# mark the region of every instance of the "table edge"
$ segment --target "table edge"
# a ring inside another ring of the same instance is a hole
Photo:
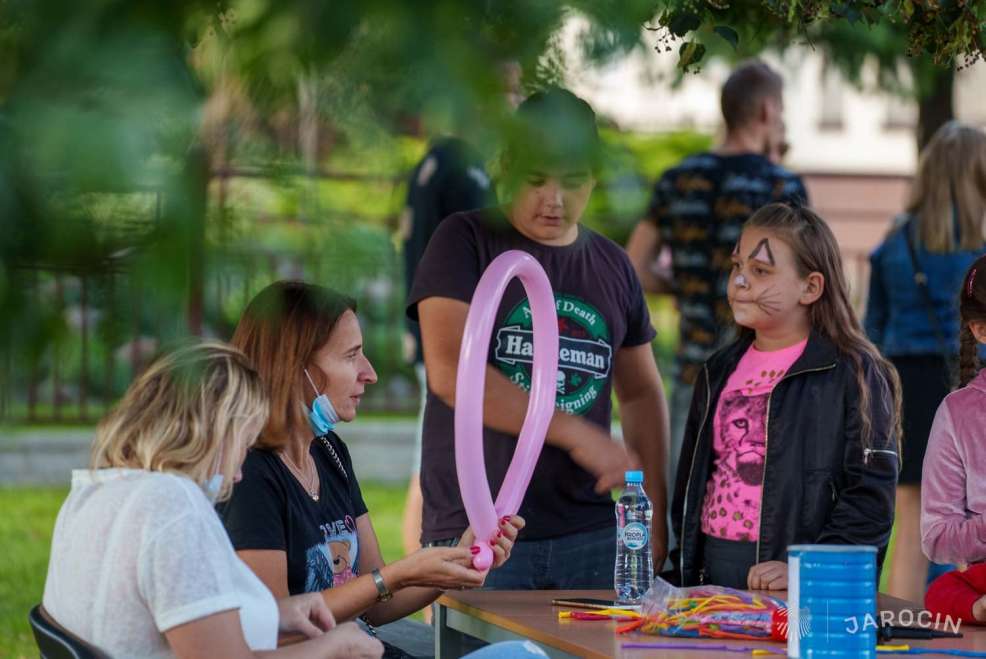
[[[590,649],[591,654],[586,654],[586,647],[576,644],[570,643],[564,639],[551,637],[543,634],[538,630],[529,628],[493,613],[471,606],[460,601],[443,595],[435,602],[439,605],[473,617],[483,622],[494,625],[523,637],[569,654],[590,659],[611,659],[611,655],[598,653]]]

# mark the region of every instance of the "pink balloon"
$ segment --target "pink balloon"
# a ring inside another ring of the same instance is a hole
[[[462,500],[479,550],[473,560],[474,567],[484,572],[493,564],[493,552],[488,542],[497,534],[499,518],[517,513],[536,465],[555,406],[558,353],[558,324],[553,292],[545,271],[532,256],[522,251],[512,250],[497,256],[483,274],[471,300],[459,356],[454,414],[456,467]],[[488,349],[495,317],[506,287],[514,277],[519,278],[526,291],[532,315],[534,350],[530,401],[514,454],[494,506],[487,478],[483,448],[483,408]]]

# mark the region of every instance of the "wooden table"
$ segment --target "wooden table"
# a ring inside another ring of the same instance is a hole
[[[613,657],[679,659],[732,658],[744,656],[733,652],[707,652],[663,650],[622,650],[620,644],[633,641],[676,644],[702,644],[768,647],[784,650],[786,646],[778,643],[670,638],[636,633],[615,635],[616,623],[608,621],[567,621],[558,619],[559,608],[550,606],[551,599],[563,597],[588,597],[611,599],[612,591],[479,591],[450,591],[437,601],[436,632],[436,658],[441,659],[459,658],[468,648],[463,635],[469,635],[488,642],[511,640],[533,640],[552,657],[583,657],[598,659]],[[986,651],[986,628],[962,625],[963,638],[926,640],[895,640],[890,643],[926,648],[942,648]],[[918,605],[882,594],[878,597],[880,610],[893,612],[896,617],[893,623],[900,624],[900,612],[907,611],[914,616],[922,610]],[[786,592],[776,592],[772,595],[786,600]]]

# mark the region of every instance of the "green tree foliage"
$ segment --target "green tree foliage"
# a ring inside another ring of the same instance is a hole
[[[112,342],[125,335],[124,321],[170,336],[203,329],[207,275],[233,239],[249,244],[250,237],[237,232],[237,219],[209,207],[217,189],[211,173],[232,165],[260,166],[286,177],[315,173],[332,163],[328,151],[351,149],[400,131],[410,116],[443,116],[465,127],[474,116],[469,138],[491,145],[505,125],[499,67],[505,61],[520,62],[527,89],[558,79],[565,69],[557,35],[570,10],[589,18],[578,44],[593,63],[607,63],[637,48],[658,48],[692,71],[723,47],[738,54],[811,37],[818,26],[857,25],[873,30],[888,24],[905,36],[907,50],[939,63],[982,55],[983,2],[903,2],[572,0],[564,4],[539,0],[177,0],[169,3],[156,0],[0,0],[0,315],[0,373],[33,368],[46,346],[66,334],[66,314],[40,307],[38,290],[50,286],[37,270],[104,277],[88,291],[91,304],[106,299],[100,331]],[[626,219],[643,196],[619,194],[633,177],[616,174],[602,184],[598,211]],[[299,223],[316,220],[323,188],[301,182],[295,204]],[[126,295],[104,274],[126,271]],[[376,196],[353,208],[386,206]],[[367,255],[382,253],[379,240]],[[369,171],[376,166],[368,159],[359,162]]]

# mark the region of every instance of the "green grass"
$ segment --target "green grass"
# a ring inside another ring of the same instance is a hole
[[[27,614],[31,607],[41,601],[47,569],[52,531],[57,513],[67,493],[67,488],[0,488],[0,547],[4,553],[0,564],[0,657],[37,657],[37,650],[27,622]],[[384,485],[363,483],[364,498],[371,513],[385,559],[389,562],[402,557],[400,531],[406,486]]]

